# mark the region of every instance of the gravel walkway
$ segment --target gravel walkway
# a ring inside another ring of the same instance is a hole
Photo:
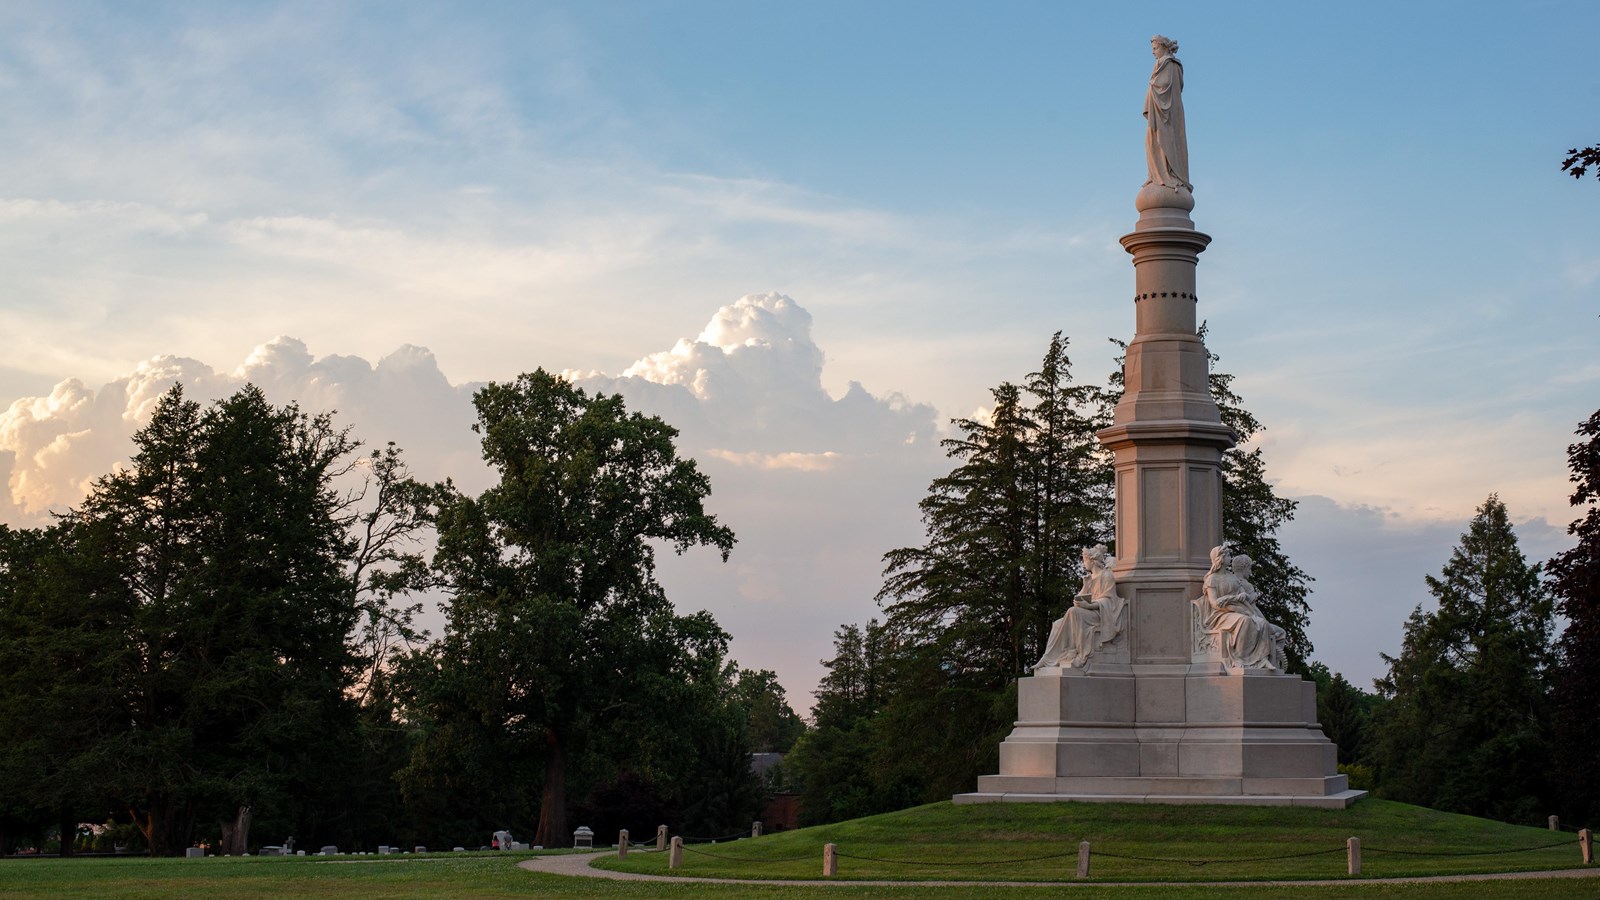
[[[1333,886],[1357,883],[1380,883],[1385,884],[1520,880],[1540,878],[1600,878],[1600,868],[1558,870],[1552,871],[1369,879],[1337,879],[1282,881],[1132,882],[1076,882],[908,880],[896,881],[872,880],[779,880],[733,879],[651,875],[592,868],[590,862],[610,853],[539,856],[517,864],[527,870],[567,876],[636,881],[798,886],[978,886],[1052,887],[1075,886],[1090,888],[1114,886],[1148,886],[1169,885],[1222,887],[1283,886]]]

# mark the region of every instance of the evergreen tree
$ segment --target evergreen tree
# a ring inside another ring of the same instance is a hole
[[[1211,355],[1213,366],[1209,378],[1210,388],[1224,423],[1234,430],[1239,444],[1224,452],[1221,467],[1223,479],[1223,535],[1230,548],[1253,559],[1252,582],[1260,593],[1258,605],[1265,617],[1285,630],[1284,651],[1289,672],[1304,672],[1313,647],[1305,629],[1309,622],[1310,575],[1289,560],[1276,535],[1280,527],[1292,520],[1298,502],[1278,495],[1266,478],[1263,448],[1244,449],[1263,428],[1254,415],[1244,408],[1242,398],[1231,388],[1235,376],[1215,371],[1216,355]]]
[[[1551,659],[1552,603],[1540,581],[1538,566],[1528,564],[1520,551],[1504,504],[1492,494],[1479,510],[1439,577],[1426,578],[1438,609],[1425,613],[1419,605],[1408,618],[1401,655],[1384,657],[1390,671],[1377,685],[1387,701],[1371,725],[1369,741],[1383,796],[1435,808],[1517,822],[1534,822],[1547,807],[1550,720],[1545,688]]]
[[[1244,407],[1242,397],[1233,390],[1234,376],[1217,370],[1218,355],[1208,352],[1210,367],[1207,382],[1223,423],[1235,432],[1237,444],[1223,453],[1221,467],[1223,482],[1223,537],[1229,546],[1253,559],[1252,582],[1260,594],[1258,605],[1265,617],[1285,630],[1285,659],[1291,672],[1305,672],[1313,648],[1305,630],[1309,622],[1310,575],[1289,560],[1276,536],[1279,529],[1292,520],[1298,501],[1279,496],[1266,478],[1263,448],[1244,449],[1263,428],[1258,419]],[[1124,392],[1121,358],[1100,401],[1108,416]],[[1112,343],[1125,350],[1126,343],[1113,338]],[[1202,323],[1198,333],[1204,338],[1207,327]]]
[[[1354,765],[1361,759],[1367,730],[1379,698],[1354,686],[1340,673],[1332,672],[1321,662],[1309,664],[1307,674],[1317,684],[1318,721],[1324,734],[1338,746],[1338,762],[1342,765]]]
[[[804,826],[833,822],[894,809],[898,805],[881,795],[870,765],[873,744],[872,721],[885,703],[888,678],[888,637],[883,626],[873,619],[865,628],[852,624],[841,626],[834,635],[834,657],[821,661],[828,671],[816,690],[812,726],[799,739],[784,764],[800,787],[801,802],[800,822]]]
[[[337,737],[353,729],[356,710],[347,693],[355,664],[345,640],[357,618],[345,565],[349,549],[334,481],[348,468],[355,443],[323,417],[270,406],[258,389],[249,386],[204,411],[175,387],[159,400],[150,423],[136,434],[133,465],[101,479],[69,521],[80,532],[80,546],[101,573],[93,590],[126,612],[118,627],[130,653],[115,686],[124,714],[118,757],[108,789],[126,798],[153,854],[174,854],[187,846],[202,816],[217,824],[227,852],[244,853],[254,816],[265,813],[286,830],[294,824],[281,816],[293,798],[313,791],[319,774],[339,758]]]
[[[962,436],[943,441],[948,456],[959,462],[953,472],[934,481],[920,506],[928,540],[923,546],[891,550],[885,556],[885,582],[877,597],[888,615],[887,624],[902,644],[939,643],[942,655],[961,668],[988,673],[992,691],[1025,672],[1043,651],[1050,624],[1070,603],[1080,576],[1082,548],[1106,540],[1109,531],[1111,472],[1094,436],[1096,393],[1072,382],[1064,338],[1054,334],[1041,366],[1021,389],[1006,382],[993,390],[994,408],[987,420],[953,419]]]
[[[1554,696],[1558,711],[1558,747],[1564,786],[1562,795],[1568,814],[1581,819],[1600,813],[1600,774],[1596,773],[1591,758],[1592,749],[1600,744],[1600,410],[1576,429],[1582,441],[1569,446],[1567,453],[1574,486],[1570,504],[1583,512],[1569,525],[1568,532],[1578,540],[1575,546],[1551,559],[1547,565],[1550,589],[1555,599],[1557,610],[1568,622],[1558,641],[1559,664],[1554,681]]]

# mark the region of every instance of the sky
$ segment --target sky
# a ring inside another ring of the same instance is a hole
[[[419,475],[479,490],[491,483],[470,430],[473,388],[543,366],[669,420],[713,482],[709,508],[740,537],[728,564],[707,550],[661,560],[661,579],[679,609],[713,611],[745,667],[775,669],[796,707],[807,708],[837,627],[875,616],[883,552],[920,541],[917,500],[950,465],[938,447],[951,419],[983,410],[995,385],[1025,378],[1060,329],[1080,380],[1103,382],[1133,327],[1132,268],[1116,238],[1131,230],[1144,169],[1141,109],[1154,32],[1180,42],[1197,227],[1214,237],[1197,270],[1208,344],[1265,430],[1257,438],[1276,489],[1301,505],[1280,536],[1291,558],[1313,576],[1312,655],[1363,686],[1376,676],[1476,508],[1493,492],[1505,500],[1531,561],[1570,546],[1566,444],[1600,401],[1600,181],[1575,182],[1558,168],[1567,148],[1600,142],[1600,74],[1591,63],[1600,7],[1590,3],[806,3],[6,3],[0,7],[0,522],[32,526],[80,501],[93,478],[123,461],[156,396],[176,381],[206,400],[253,380],[275,401],[333,410],[367,443],[399,442]]]

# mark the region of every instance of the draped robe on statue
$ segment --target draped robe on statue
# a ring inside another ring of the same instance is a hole
[[[1112,560],[1108,559],[1097,570],[1084,577],[1082,589],[1064,615],[1053,624],[1046,650],[1034,669],[1057,665],[1067,668],[1081,668],[1093,652],[1116,637],[1120,633],[1126,602],[1117,592],[1115,579],[1111,569]]]
[[[1157,183],[1170,187],[1192,190],[1189,175],[1185,119],[1182,101],[1183,71],[1181,62],[1173,56],[1163,56],[1156,61],[1145,100],[1144,116],[1147,120],[1146,150],[1149,175],[1148,183]]]
[[[1277,669],[1281,667],[1281,659],[1274,633],[1275,626],[1268,622],[1254,602],[1254,589],[1245,581],[1226,568],[1207,574],[1204,582],[1205,630],[1215,633],[1222,657],[1230,664],[1246,668]]]

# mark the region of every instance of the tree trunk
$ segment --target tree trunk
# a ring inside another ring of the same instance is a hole
[[[73,856],[75,849],[75,842],[77,835],[77,824],[76,817],[66,810],[62,810],[58,817],[58,825],[60,833],[60,842],[59,855],[63,857]]]
[[[248,851],[248,839],[252,816],[252,808],[247,805],[240,805],[232,822],[219,823],[221,834],[221,850],[225,855],[241,856]]]
[[[533,843],[548,848],[565,847],[571,838],[567,828],[566,815],[564,752],[559,737],[553,729],[546,729],[546,753],[545,776],[541,800],[539,821]]]
[[[147,809],[142,813],[136,808],[130,805],[129,812],[133,822],[143,835],[152,856],[156,857],[181,855],[188,844],[192,832],[193,816],[192,802],[186,801],[180,804],[165,794],[150,796]]]

